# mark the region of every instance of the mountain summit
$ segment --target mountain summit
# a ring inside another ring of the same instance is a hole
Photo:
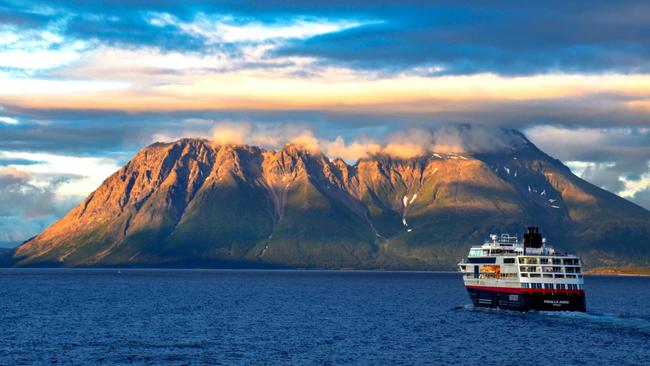
[[[577,177],[559,161],[546,155],[517,132],[509,131],[515,142],[493,151],[462,154],[434,152],[416,158],[402,159],[380,154],[360,160],[353,166],[289,143],[277,152],[246,145],[217,145],[204,139],[184,139],[171,143],[155,143],[145,148],[70,212],[43,232],[14,249],[12,263],[17,266],[130,266],[348,268],[423,269],[451,269],[471,244],[478,244],[490,233],[506,232],[517,233],[529,225],[537,225],[557,248],[582,254],[587,265],[648,265],[650,261],[650,212]]]

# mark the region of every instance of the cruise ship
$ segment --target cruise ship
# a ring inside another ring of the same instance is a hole
[[[537,227],[529,227],[521,242],[517,237],[506,234],[490,235],[490,240],[481,245],[472,247],[467,258],[459,263],[459,268],[463,275],[464,283],[474,306],[498,308],[522,311],[536,310],[545,311],[586,311],[584,285],[580,256],[558,252],[546,244]]]

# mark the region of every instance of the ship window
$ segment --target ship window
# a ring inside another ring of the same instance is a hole
[[[505,263],[503,264],[511,264],[515,263],[515,258],[504,258],[503,262]]]
[[[529,288],[529,284],[527,283],[521,283],[521,287],[524,288]]]
[[[553,275],[551,274],[543,274],[543,277],[546,278],[553,278]]]
[[[557,258],[553,258],[553,263],[554,265],[561,264],[561,259]]]
[[[531,288],[537,289],[541,289],[542,288],[542,284],[540,283],[531,283]]]
[[[553,284],[547,283],[548,284],[544,284],[544,288],[547,289],[552,289],[554,288]]]
[[[528,274],[526,273],[521,273],[521,277],[528,277]]]
[[[566,289],[566,285],[564,284],[556,284],[556,288],[560,290],[564,290]]]
[[[566,278],[576,278],[576,275],[572,275],[568,274],[567,273]]]
[[[579,278],[583,278],[583,276],[581,275],[576,276]]]
[[[521,264],[536,264],[538,263],[537,258],[526,257],[522,257],[520,261]]]
[[[471,249],[470,250],[469,257],[478,257],[483,256],[487,254],[487,251],[483,250],[479,248],[473,248]]]

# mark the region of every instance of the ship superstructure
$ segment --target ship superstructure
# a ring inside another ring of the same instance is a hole
[[[480,307],[495,307],[520,311],[535,310],[586,311],[583,275],[580,256],[556,252],[554,248],[548,246],[536,227],[529,227],[522,243],[517,237],[506,234],[490,236],[490,240],[479,246],[472,247],[467,258],[459,263],[459,268],[462,273],[466,288],[474,305]]]

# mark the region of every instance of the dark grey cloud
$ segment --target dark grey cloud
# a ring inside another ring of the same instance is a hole
[[[631,199],[634,202],[641,206],[646,208],[650,210],[650,188],[637,192]]]
[[[26,240],[38,234],[59,217],[49,216],[35,218],[28,218],[17,216],[0,216],[0,248],[9,248],[14,247]]]
[[[342,63],[353,67],[391,70],[423,65],[441,66],[444,70],[433,73],[452,74],[467,74],[485,72],[513,75],[553,72],[646,72],[649,67],[650,49],[643,40],[650,34],[650,4],[629,1],[617,2],[594,1],[588,2],[448,2],[444,1],[413,7],[402,4],[386,7],[383,12],[374,14],[385,22],[317,36],[306,40],[297,40],[277,52],[284,55],[302,55],[323,58],[331,62]]]
[[[11,168],[0,168],[0,246],[9,246],[17,244],[41,231],[55,220],[60,217],[72,207],[76,202],[57,199],[55,192],[58,186],[74,178],[63,176],[52,179],[47,186],[37,186],[31,183],[31,174]]]
[[[0,157],[0,167],[10,165],[31,165],[40,164],[43,162],[36,160],[25,159],[19,158],[4,158]]]
[[[618,127],[620,128],[562,128],[551,126],[535,127],[527,130],[527,136],[542,149],[552,155],[564,161],[578,161],[599,163],[599,167],[593,167],[586,174],[596,174],[595,169],[602,173],[607,172],[633,180],[641,180],[641,175],[649,170],[648,163],[650,159],[650,128]]]
[[[0,207],[0,216],[22,216],[31,218],[53,214],[61,214],[62,208],[55,202],[56,196],[54,192],[59,185],[71,179],[63,176],[58,179],[53,179],[49,185],[45,187],[36,186],[30,183],[31,176],[27,173],[10,168],[0,168],[0,201],[2,204]]]
[[[615,193],[621,192],[627,189],[625,181],[634,182],[642,182],[650,172],[650,129],[639,127],[581,128],[570,127],[562,128],[551,126],[531,127],[527,132],[528,137],[544,151],[566,162],[580,162],[570,164],[575,168],[582,178],[598,186]],[[627,198],[643,207],[650,209],[650,205],[647,201],[647,193],[638,192],[633,196]]]

